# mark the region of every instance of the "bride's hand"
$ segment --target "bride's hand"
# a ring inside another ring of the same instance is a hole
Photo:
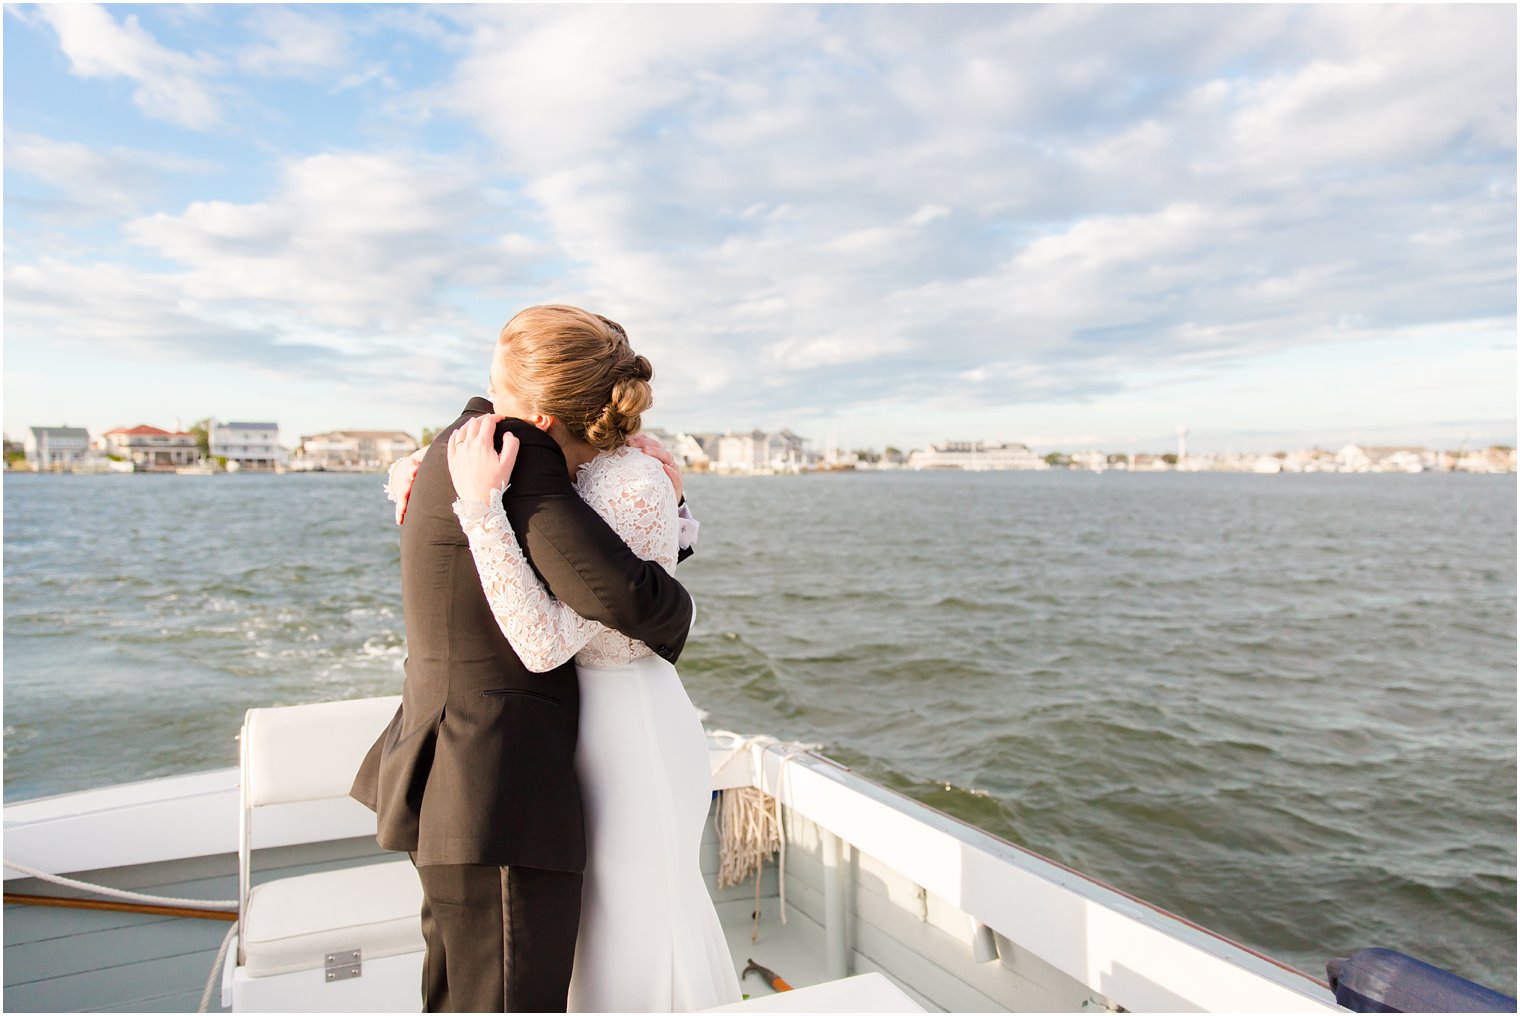
[[[387,496],[396,506],[395,512],[396,524],[401,525],[403,521],[412,488],[423,457],[428,449],[425,445],[410,455],[399,459],[390,468],[386,490]]]
[[[659,461],[665,473],[672,483],[678,503],[683,496],[683,483],[681,471],[670,452],[655,438],[640,433],[627,437],[628,444]]]
[[[503,434],[501,452],[497,453],[494,447],[494,434],[497,424],[505,417],[495,414],[476,417],[450,435],[448,447],[448,466],[457,497],[488,503],[490,490],[503,487],[509,480],[519,447],[519,440],[510,431]]]

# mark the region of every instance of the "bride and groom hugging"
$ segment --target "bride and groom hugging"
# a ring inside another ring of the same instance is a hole
[[[575,307],[541,305],[519,312],[502,330],[492,359],[488,399],[474,398],[427,449],[393,467],[390,489],[398,505],[407,654],[401,707],[361,764],[351,794],[377,812],[379,845],[410,852],[423,888],[423,998],[425,1011],[687,1011],[740,1001],[736,972],[699,866],[699,848],[711,794],[705,732],[674,668],[694,619],[694,602],[672,574],[697,528],[679,501],[680,474],[664,451],[633,436],[652,401],[650,361],[634,353],[621,325]]]

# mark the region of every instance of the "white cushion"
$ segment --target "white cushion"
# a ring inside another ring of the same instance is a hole
[[[386,728],[401,703],[401,696],[384,697],[248,710],[243,727],[249,765],[243,775],[247,799],[252,806],[346,797],[359,767],[369,749]]]
[[[701,1011],[705,1012],[764,1013],[800,1012],[813,1013],[915,1013],[925,1011],[881,973],[872,972],[851,977],[758,997]]]
[[[416,870],[408,859],[284,878],[257,885],[251,891],[244,922],[242,943],[248,975],[262,976],[323,967],[328,953],[362,949],[361,961],[424,949],[419,917],[423,895]]]

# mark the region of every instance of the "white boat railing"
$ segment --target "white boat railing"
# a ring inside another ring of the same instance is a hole
[[[1131,1011],[1341,1011],[1328,987],[1304,973],[859,776],[816,753],[788,754],[783,745],[756,746],[748,755],[748,773],[736,758],[719,775],[723,785],[741,785],[746,779],[825,829],[824,852],[827,923],[831,954],[842,949],[843,876],[838,872],[841,839],[966,913],[998,935]]]
[[[757,743],[735,754],[736,736],[709,736],[714,789],[755,785],[818,826],[822,837],[823,913],[830,976],[845,976],[850,943],[845,940],[848,869],[841,864],[844,842],[977,921],[971,945],[978,961],[1020,949],[1130,1011],[1339,1011],[1327,986],[1308,975],[851,772],[820,755],[778,742]],[[238,770],[226,769],[22,802],[4,807],[6,857],[56,875],[237,852],[240,805]],[[261,810],[251,846],[258,849],[374,835],[374,814],[347,797],[269,806]]]

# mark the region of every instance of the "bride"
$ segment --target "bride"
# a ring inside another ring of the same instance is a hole
[[[563,450],[577,490],[638,555],[674,571],[678,555],[678,513],[675,490],[661,462],[628,443],[652,401],[650,361],[634,353],[621,326],[575,307],[541,305],[519,313],[502,331],[492,362],[490,396],[497,415],[479,417],[450,435],[447,460],[457,499],[453,505],[466,533],[486,597],[502,631],[529,670],[548,671],[574,656],[580,683],[579,732],[575,762],[583,797],[588,853],[568,1007],[570,1011],[688,1011],[737,1002],[741,996],[734,965],[700,869],[699,848],[711,797],[707,742],[700,720],[673,666],[643,644],[581,617],[549,594],[524,557],[501,505],[519,443],[507,432],[499,455],[492,444],[496,424],[504,415],[526,420],[555,439]]]

